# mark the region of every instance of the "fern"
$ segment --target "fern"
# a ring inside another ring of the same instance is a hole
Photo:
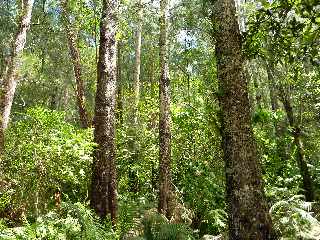
[[[311,210],[312,204],[304,201],[304,196],[300,195],[295,195],[288,199],[279,201],[271,207],[270,212],[273,218],[275,229],[280,232],[284,239],[297,239],[301,238],[306,239],[319,239],[320,231],[320,224],[316,218],[312,214]]]
[[[146,240],[193,240],[194,238],[191,229],[190,229],[186,226],[182,224],[170,224],[166,218],[162,215],[157,213],[156,210],[148,210],[150,211],[145,214],[144,220],[143,218],[144,232],[144,236]]]

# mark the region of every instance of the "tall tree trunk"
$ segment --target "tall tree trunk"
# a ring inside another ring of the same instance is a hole
[[[81,127],[87,128],[91,125],[88,113],[85,106],[85,96],[84,83],[82,77],[80,54],[76,44],[77,40],[77,35],[72,28],[72,24],[70,21],[69,8],[68,6],[69,0],[62,0],[61,5],[62,5],[64,22],[67,39],[68,41],[69,53],[72,61],[76,83],[76,87],[75,89],[76,93],[76,97]]]
[[[94,140],[97,145],[94,152],[93,173],[91,187],[91,206],[102,219],[110,212],[113,226],[116,224],[117,204],[116,162],[115,145],[115,114],[116,94],[117,82],[116,78],[117,74],[116,62],[117,56],[116,36],[117,26],[117,16],[119,4],[119,0],[102,0],[103,7],[100,28],[100,37],[99,58],[97,70],[97,89],[95,102],[94,131]]]
[[[134,169],[133,164],[138,160],[139,156],[138,141],[137,137],[138,133],[138,116],[139,114],[138,109],[140,98],[140,83],[141,61],[141,52],[142,30],[142,19],[143,11],[142,4],[141,0],[137,1],[138,14],[136,34],[135,43],[135,57],[134,76],[133,87],[132,106],[132,110],[130,118],[131,123],[132,127],[130,131],[131,140],[129,142],[129,148],[132,153],[130,162],[129,175],[129,183],[130,191],[136,193],[139,191],[139,185],[137,173]]]
[[[116,110],[117,115],[116,118],[118,122],[119,127],[122,127],[123,123],[123,101],[122,90],[123,92],[122,85],[122,45],[121,41],[119,41],[117,47],[117,103],[116,101],[117,108],[117,112]]]
[[[135,47],[135,61],[134,82],[134,104],[133,119],[133,123],[136,127],[138,123],[138,106],[140,99],[140,82],[141,62],[141,53],[142,33],[142,21],[143,11],[142,4],[141,0],[138,0],[137,5],[138,3],[138,19],[136,32]]]
[[[273,239],[271,219],[268,212],[268,208],[264,193],[262,175],[255,142],[251,126],[250,108],[247,85],[244,69],[244,59],[242,52],[241,37],[237,20],[234,0],[215,0],[214,3],[214,22],[216,26],[215,33],[217,65],[217,72],[222,95],[219,98],[220,105],[222,110],[222,132],[224,159],[226,166],[226,192],[229,221],[229,239],[245,240],[252,239],[258,240]]]
[[[0,109],[1,113],[0,122],[0,154],[2,154],[4,150],[4,132],[7,127],[9,120],[12,105],[17,84],[18,79],[17,72],[20,66],[21,62],[21,56],[26,42],[27,32],[30,26],[32,11],[34,0],[22,0],[22,7],[19,25],[17,31],[16,35],[12,44],[11,54],[9,58],[3,74],[2,83],[0,91]]]
[[[159,86],[160,104],[159,134],[160,148],[160,157],[159,188],[159,200],[158,211],[163,214],[168,216],[170,215],[170,211],[169,207],[171,191],[171,174],[170,170],[171,158],[171,134],[170,123],[171,119],[170,106],[170,81],[169,76],[168,53],[167,39],[168,37],[168,0],[160,0],[160,39],[159,43],[160,47],[160,63],[161,73]]]
[[[297,162],[303,181],[303,188],[305,192],[305,196],[307,201],[311,201],[310,202],[314,200],[314,193],[313,184],[310,172],[308,168],[306,159],[304,149],[302,138],[302,134],[301,129],[297,121],[294,116],[293,110],[290,99],[287,92],[285,90],[282,86],[280,86],[280,90],[281,100],[285,109],[290,128],[291,128],[291,132],[294,139],[294,143],[296,147],[296,158]]]

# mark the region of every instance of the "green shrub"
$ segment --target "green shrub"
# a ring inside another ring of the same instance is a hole
[[[320,224],[318,220],[314,217],[311,211],[312,206],[311,203],[304,201],[304,196],[299,195],[295,195],[288,199],[279,201],[272,206],[270,210],[273,219],[274,225],[275,230],[280,233],[283,239],[319,239],[320,228]]]
[[[36,222],[30,224],[26,224],[26,226],[13,228],[8,228],[0,231],[0,239],[7,240],[63,240],[114,240],[116,237],[112,230],[99,222],[100,221],[95,214],[93,214],[85,205],[78,203],[74,204],[64,203],[62,205],[61,211],[52,211],[43,216],[37,218]]]
[[[64,113],[38,107],[29,109],[25,114],[20,114],[20,118],[16,122],[12,123],[6,134],[6,151],[5,155],[6,173],[6,177],[10,182],[13,192],[11,205],[24,205],[29,213],[32,213],[35,217],[53,204],[54,194],[57,191],[61,191],[64,197],[74,201],[83,201],[87,196],[87,188],[92,161],[91,154],[93,146],[91,129],[83,130],[75,127],[64,120]]]
[[[192,240],[196,238],[194,238],[192,230],[187,227],[186,225],[182,224],[175,224],[169,223],[167,219],[162,215],[157,213],[158,212],[154,209],[150,209],[152,210],[147,211],[143,219],[144,233],[144,235],[145,239],[150,240]]]

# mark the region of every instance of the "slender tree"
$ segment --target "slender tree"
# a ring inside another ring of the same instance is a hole
[[[296,147],[296,160],[302,177],[306,200],[310,202],[314,200],[314,191],[313,184],[311,176],[307,163],[302,136],[301,124],[297,120],[294,114],[293,109],[290,98],[288,92],[284,87],[280,86],[280,92],[281,98],[280,98],[285,110],[291,131],[294,140],[294,144]]]
[[[216,43],[217,70],[220,90],[219,101],[222,112],[222,132],[224,159],[226,168],[226,192],[229,221],[229,238],[232,239],[242,240],[255,239],[255,240],[272,239],[272,226],[263,189],[263,181],[254,138],[251,126],[250,108],[247,85],[247,81],[245,77],[244,62],[244,58],[242,55],[242,49],[241,36],[237,19],[234,0],[216,0],[212,2],[214,6],[213,21],[215,25],[214,32]]]
[[[314,186],[309,168],[306,159],[303,141],[301,126],[301,122],[299,122],[297,117],[295,116],[289,93],[288,91],[283,85],[275,83],[275,76],[276,70],[274,66],[274,62],[271,60],[265,63],[267,67],[267,74],[269,83],[270,91],[271,106],[273,111],[277,111],[280,107],[278,104],[278,96],[283,105],[283,107],[286,113],[289,126],[291,129],[291,134],[294,140],[294,144],[296,148],[296,161],[302,177],[302,184],[306,200],[310,202],[314,200]],[[275,123],[275,136],[277,140],[277,151],[280,159],[284,161],[286,160],[286,151],[285,147],[279,140],[283,135],[279,125]],[[281,171],[284,171],[284,167],[283,165]],[[269,49],[270,56],[272,53]]]
[[[119,127],[121,127],[123,124],[123,100],[122,73],[122,42],[120,41],[118,41],[117,48],[117,99],[116,103],[117,107],[116,112],[117,113],[116,118],[118,122]]]
[[[142,23],[143,11],[142,0],[136,1],[138,12],[136,29],[135,42],[135,57],[134,72],[134,76],[132,96],[132,106],[130,120],[132,126],[130,130],[131,139],[129,142],[129,148],[132,153],[130,163],[131,166],[138,160],[139,156],[139,152],[137,139],[138,131],[138,114],[139,116],[138,107],[140,99],[140,88],[141,58],[141,54],[142,32]],[[138,177],[136,172],[132,166],[129,170],[129,183],[130,191],[135,193],[139,191],[139,186]]]
[[[91,187],[91,206],[102,219],[110,212],[113,226],[116,224],[117,204],[116,162],[115,145],[115,116],[116,94],[117,83],[116,79],[117,75],[117,69],[116,65],[117,59],[117,41],[116,37],[117,25],[117,17],[119,2],[118,0],[102,0],[102,14],[100,26],[100,37],[99,58],[97,70],[97,89],[95,102],[94,131],[94,140],[97,145],[94,152],[93,173]]]
[[[287,150],[285,144],[283,140],[285,127],[285,121],[279,123],[276,119],[273,124],[274,126],[274,134],[276,145],[277,155],[279,159],[279,161],[277,165],[278,167],[277,175],[282,176],[283,176],[284,173],[286,169],[286,162],[288,158]],[[267,71],[268,84],[269,90],[269,94],[272,112],[275,114],[280,110],[279,99],[279,91],[277,87],[277,82],[275,76],[275,66],[274,68],[275,63],[271,57],[268,61],[264,60],[263,61]],[[271,51],[269,55],[272,56]]]
[[[76,86],[75,90],[79,116],[81,125],[82,128],[87,128],[91,125],[88,113],[86,109],[85,102],[85,92],[84,83],[82,77],[82,72],[80,56],[79,50],[77,47],[77,34],[72,25],[70,19],[69,0],[62,0],[61,3],[63,16],[63,20],[66,34],[68,42],[69,52],[72,61],[75,79],[76,81]]]
[[[140,82],[141,62],[141,53],[142,33],[142,23],[143,9],[141,0],[137,0],[138,13],[138,17],[136,33],[135,46],[135,61],[134,82],[134,105],[133,118],[133,122],[135,126],[138,124],[138,106],[140,98]]]
[[[18,70],[20,66],[21,62],[21,57],[26,41],[27,36],[27,32],[30,26],[32,11],[34,0],[23,0],[22,3],[20,18],[19,23],[15,37],[13,41],[12,46],[11,53],[9,57],[3,74],[1,74],[2,78],[1,81],[2,83],[0,91],[0,109],[1,113],[0,122],[0,154],[2,154],[4,150],[4,132],[7,127],[9,120],[12,105],[18,80]]]
[[[171,175],[170,171],[171,157],[171,134],[170,123],[171,119],[170,106],[170,81],[169,76],[168,53],[168,13],[169,15],[168,6],[168,0],[160,0],[160,39],[159,43],[160,51],[160,65],[161,71],[159,87],[160,103],[159,135],[160,147],[160,157],[159,188],[159,200],[158,211],[166,216],[170,216],[170,212],[169,205],[170,207],[171,184]]]

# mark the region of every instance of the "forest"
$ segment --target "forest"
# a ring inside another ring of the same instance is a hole
[[[320,2],[316,0],[0,0],[0,240],[241,240],[320,240]]]

